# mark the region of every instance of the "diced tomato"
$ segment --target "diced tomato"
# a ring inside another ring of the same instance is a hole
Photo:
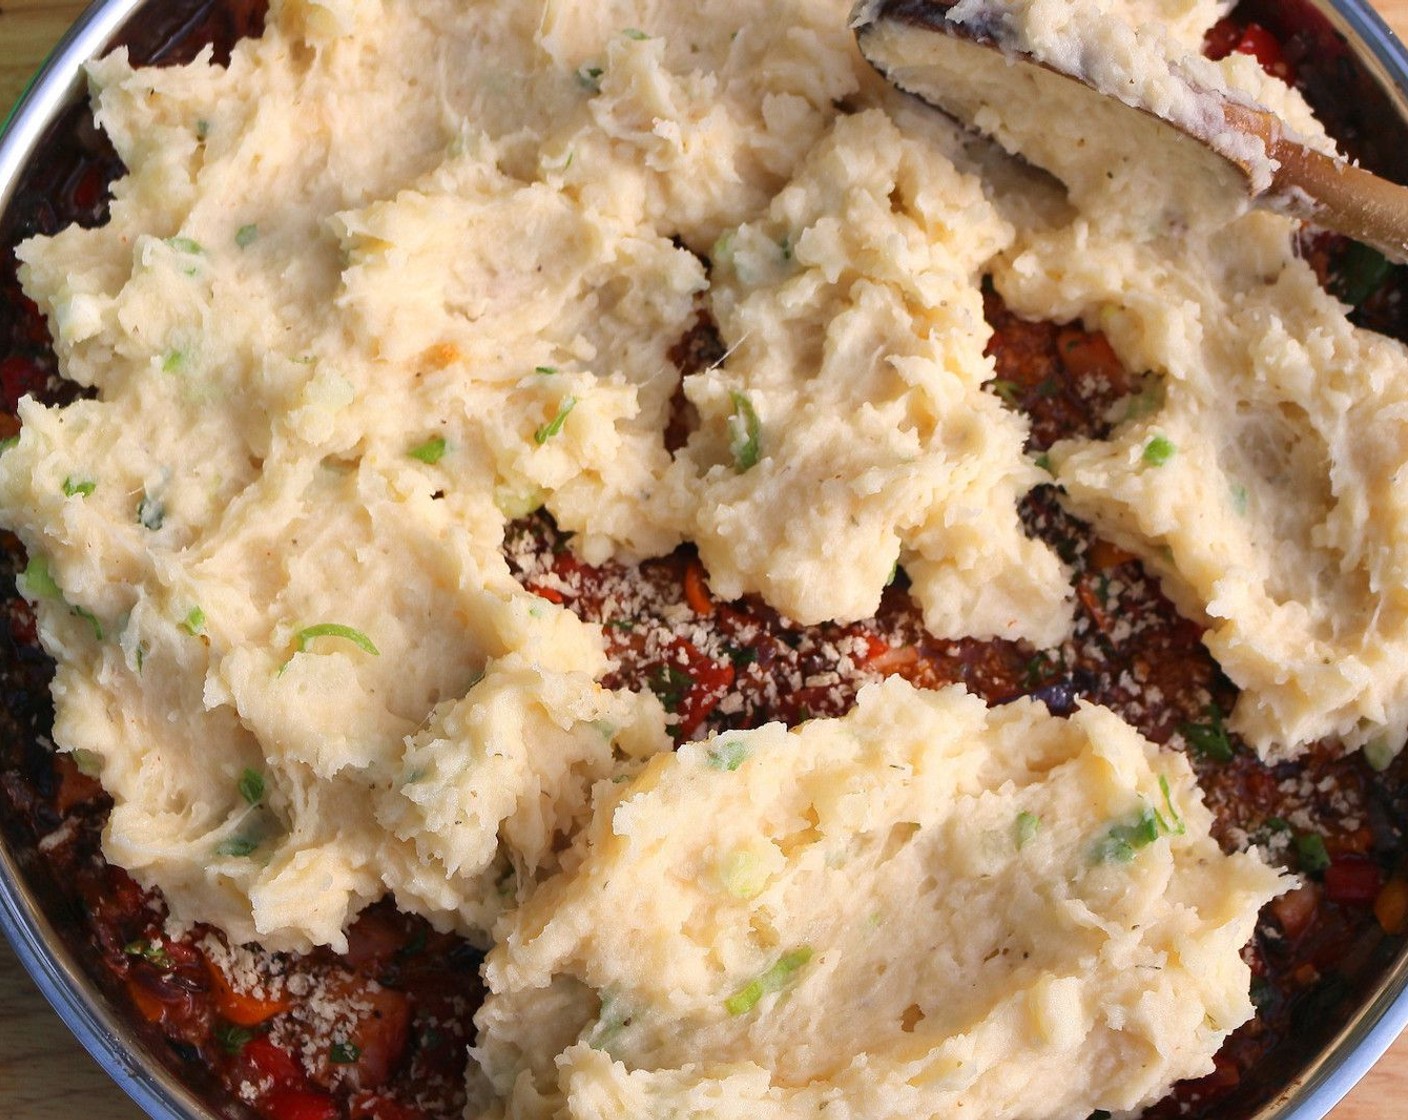
[[[252,1039],[243,1047],[240,1057],[242,1062],[249,1067],[252,1074],[251,1080],[257,1082],[272,1081],[276,1088],[284,1088],[301,1085],[305,1080],[301,1067],[289,1052],[275,1044],[266,1037],[261,1036]]]
[[[1294,70],[1285,58],[1280,43],[1270,31],[1256,23],[1240,24],[1230,18],[1225,18],[1216,24],[1205,39],[1204,52],[1210,59],[1217,61],[1233,53],[1241,53],[1253,56],[1267,73],[1288,83],[1294,81]]]
[[[282,1088],[276,1089],[262,1098],[257,1105],[258,1111],[270,1120],[338,1120],[338,1110],[334,1099],[328,1094],[311,1090]]]
[[[257,1025],[290,1008],[293,1004],[286,998],[267,998],[238,990],[219,966],[208,960],[206,965],[210,980],[215,1009],[221,1017],[239,1026],[248,1027]]]
[[[534,583],[526,584],[526,590],[539,597],[559,605],[565,603],[565,597],[562,592],[557,589]]]
[[[1346,856],[1335,859],[1325,871],[1324,876],[1325,895],[1331,901],[1342,905],[1363,906],[1373,905],[1384,883],[1383,870],[1372,860],[1355,856]]]

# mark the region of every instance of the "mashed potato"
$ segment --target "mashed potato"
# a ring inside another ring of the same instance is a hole
[[[491,995],[478,1016],[484,1077],[513,1117],[812,1117],[822,1110],[873,1118],[1085,1116],[1097,1108],[1123,1112],[1155,1101],[1177,1079],[1208,1074],[1220,1039],[1250,1016],[1249,973],[1236,952],[1251,934],[1255,913],[1282,885],[1254,853],[1226,857],[1207,833],[1210,821],[1183,755],[1159,751],[1106,709],[1084,708],[1069,720],[1052,718],[1033,700],[991,710],[958,688],[926,693],[894,678],[862,692],[856,709],[843,719],[725,734],[654,759],[634,782],[602,794],[575,871],[546,883],[502,923],[485,971]]]
[[[517,584],[501,551],[508,521],[544,506],[587,562],[656,556],[693,541],[718,596],[755,593],[800,622],[865,618],[899,563],[933,633],[1058,644],[1070,627],[1072,593],[1062,561],[1022,531],[1017,504],[1043,474],[1022,451],[1028,424],[988,391],[983,276],[1022,314],[1099,327],[1150,390],[1122,405],[1111,439],[1062,443],[1049,459],[1071,507],[1157,572],[1242,692],[1232,724],[1271,759],[1325,736],[1397,750],[1408,727],[1408,556],[1403,348],[1354,329],[1292,251],[1289,219],[1245,212],[1217,184],[1182,193],[1135,162],[1069,161],[1079,120],[1038,103],[992,130],[1067,178],[1064,200],[990,169],[957,127],[881,82],[855,48],[848,0],[275,0],[264,37],[238,45],[229,64],[134,70],[120,51],[90,67],[99,118],[128,167],[106,224],[24,244],[22,280],[49,317],[63,371],[94,396],[63,408],[23,402],[21,440],[0,459],[0,515],[33,557],[23,583],[57,664],[55,741],[94,766],[114,799],[106,855],[166,895],[175,924],[206,921],[272,948],[344,947],[347,923],[381,895],[494,949],[480,1045],[479,1105],[492,1115],[905,1115],[962,1108],[976,1117],[1134,1108],[1206,1068],[1220,1040],[1251,1013],[1238,951],[1278,879],[1252,856],[1222,857],[1188,770],[1101,709],[1055,721],[1027,703],[992,713],[962,693],[876,688],[848,719],[718,739],[671,754],[665,714],[654,697],[601,686],[608,664],[599,630]],[[1191,58],[1221,6],[1209,0],[1053,3],[960,4],[1056,51],[1079,42],[1113,66],[1181,68],[1265,101],[1323,143],[1305,105],[1246,61]],[[717,322],[727,356],[682,380],[670,353],[705,312]],[[679,395],[698,423],[673,454],[664,431]]]

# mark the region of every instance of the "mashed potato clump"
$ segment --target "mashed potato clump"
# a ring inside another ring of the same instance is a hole
[[[1091,707],[1059,720],[1031,700],[992,710],[959,688],[927,693],[894,679],[862,691],[856,710],[842,719],[722,735],[655,758],[631,784],[603,787],[575,871],[551,880],[502,923],[485,969],[490,995],[478,1018],[484,1077],[514,1118],[673,1115],[693,1117],[809,1117],[833,1108],[847,1116],[1085,1116],[1098,1107],[1121,1113],[1155,1101],[1174,1080],[1206,1074],[1222,1038],[1252,1015],[1248,970],[1239,955],[1259,909],[1284,883],[1255,853],[1226,856],[1207,832],[1212,822],[1183,755],[1157,750],[1108,710]]]

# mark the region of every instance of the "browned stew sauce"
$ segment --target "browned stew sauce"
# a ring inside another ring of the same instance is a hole
[[[504,550],[527,588],[601,626],[617,664],[605,684],[653,690],[671,714],[676,739],[844,713],[862,685],[894,673],[927,688],[959,681],[995,705],[1030,694],[1061,715],[1082,699],[1109,705],[1154,741],[1190,753],[1226,848],[1258,844],[1305,877],[1305,886],[1269,905],[1247,950],[1258,1016],[1227,1041],[1210,1076],[1181,1086],[1148,1117],[1246,1117],[1336,1030],[1398,952],[1408,928],[1408,867],[1404,860],[1408,762],[1379,775],[1323,743],[1298,762],[1264,766],[1224,725],[1237,694],[1202,647],[1199,627],[1179,617],[1136,560],[1063,512],[1054,486],[1041,486],[1023,504],[1024,523],[1074,567],[1078,614],[1073,636],[1057,650],[1039,651],[1019,642],[944,641],[925,632],[899,569],[874,618],[848,625],[797,626],[755,598],[719,602],[691,548],[634,567],[583,565],[544,514],[511,525]],[[348,953],[275,954],[236,948],[206,927],[174,940],[163,933],[163,900],[102,859],[99,841],[110,803],[98,785],[51,745],[50,664],[37,646],[33,616],[13,585],[25,558],[17,540],[5,533],[0,558],[6,626],[0,634],[0,824],[53,920],[98,983],[147,1035],[155,1051],[225,1111],[282,1120],[425,1120],[459,1115],[472,1014],[481,999],[478,950],[380,902],[355,922]],[[25,393],[60,402],[74,393],[57,375],[43,318],[19,290],[11,247],[30,234],[105,220],[108,185],[123,169],[81,108],[59,121],[0,224],[0,438],[14,433],[16,401]],[[1038,455],[1060,437],[1107,435],[1112,407],[1144,388],[1101,336],[1072,325],[1023,322],[990,289],[984,293],[997,374],[988,388],[1032,419],[1031,450]],[[1352,144],[1366,137],[1364,83],[1338,39],[1306,3],[1245,3],[1208,38],[1209,54],[1241,50],[1308,90],[1321,113]],[[1306,235],[1303,252],[1364,326],[1408,339],[1404,272],[1338,238]],[[210,40],[221,50],[261,27],[259,0],[184,1],[128,36],[135,58],[153,62],[184,61]],[[723,347],[705,316],[672,353],[685,374],[720,359]],[[681,395],[666,441],[675,449],[687,438],[692,419]],[[1394,140],[1383,159],[1399,158],[1408,147]]]

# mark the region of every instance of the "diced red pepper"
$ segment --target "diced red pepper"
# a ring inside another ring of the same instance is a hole
[[[1241,53],[1253,56],[1267,73],[1288,83],[1294,80],[1294,70],[1285,58],[1280,43],[1270,31],[1256,23],[1240,24],[1230,18],[1225,18],[1216,24],[1205,39],[1204,52],[1210,59],[1217,61],[1233,53]]]
[[[1354,856],[1345,856],[1334,860],[1324,872],[1324,887],[1326,897],[1331,901],[1342,905],[1359,906],[1372,906],[1384,884],[1383,870],[1373,860]]]
[[[251,1080],[258,1082],[267,1080],[272,1082],[277,1089],[301,1085],[305,1080],[303,1072],[296,1060],[288,1051],[276,1045],[266,1037],[260,1036],[252,1039],[243,1047],[240,1057],[243,1063],[247,1064],[253,1075]]]
[[[270,1120],[338,1120],[338,1109],[331,1095],[309,1090],[284,1088],[276,1089],[262,1098],[257,1105],[258,1111]]]

